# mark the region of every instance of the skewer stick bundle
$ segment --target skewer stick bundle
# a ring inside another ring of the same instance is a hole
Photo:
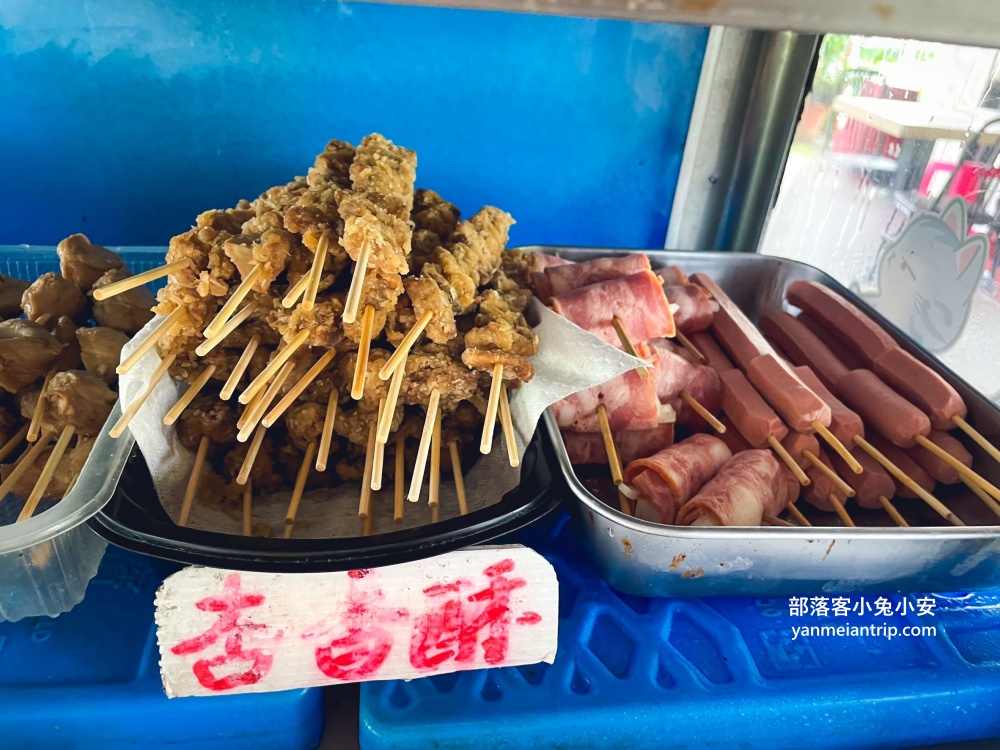
[[[502,383],[504,366],[500,363],[496,363],[493,370],[492,381],[485,418],[480,448],[481,454],[487,454],[491,451]]]
[[[186,268],[190,265],[190,259],[182,258],[164,265],[129,277],[117,282],[93,290],[93,296],[95,300],[101,301],[177,272]]]
[[[623,481],[623,472],[621,463],[617,449],[610,426],[606,408],[604,404],[598,404],[597,409],[598,419],[613,481],[616,486],[620,485]]]
[[[171,354],[161,361],[152,375],[146,388],[139,397],[135,399],[112,429],[108,432],[112,438],[117,438],[121,435],[149,397],[159,382],[167,374],[177,355]]]
[[[339,396],[338,390],[334,388],[329,394],[327,407],[316,462],[316,470],[322,472],[326,470],[334,429]]]
[[[690,394],[686,389],[682,389],[679,394],[680,398],[718,433],[721,434],[726,432],[726,427],[707,409]]]
[[[878,499],[879,503],[885,511],[900,528],[907,528],[910,526],[887,497],[879,495]]]
[[[260,334],[255,334],[250,340],[233,369],[223,388],[220,393],[220,398],[224,401],[228,400],[235,391],[253,356],[260,343],[261,339]]]
[[[360,400],[364,393],[370,350],[375,309],[373,305],[367,305],[363,315],[361,332],[354,376],[352,381],[351,396],[354,400]]]
[[[380,379],[387,380],[393,375],[398,368],[405,365],[406,357],[420,335],[432,319],[432,311],[425,311],[416,323],[404,337],[397,348],[379,372]]]
[[[466,515],[468,511],[467,499],[461,463],[461,453],[457,441],[449,441],[449,451],[460,515]]]
[[[246,406],[241,413],[237,422],[237,428],[242,429],[250,418],[254,410],[264,396],[264,392],[258,392],[253,401]]]
[[[200,440],[192,470],[185,492],[179,519],[179,525],[183,527],[187,525],[193,504],[200,482],[202,471],[210,444],[210,439],[206,436],[202,436]]]
[[[314,307],[319,285],[321,280],[329,243],[329,231],[325,230],[321,236],[316,249],[312,266],[308,275],[309,279],[308,283],[302,303],[302,309],[305,311],[311,311]]]
[[[56,368],[52,367],[48,371],[45,376],[29,425],[27,433],[27,438],[29,442],[35,442],[38,438],[47,402],[46,397],[50,381],[56,373]]]
[[[629,337],[620,318],[616,315],[612,317],[612,324],[625,351],[632,356],[641,359]],[[646,379],[649,375],[649,370],[645,367],[638,367],[637,371],[641,378]]]
[[[812,425],[817,434],[842,458],[849,468],[857,474],[863,473],[863,468],[851,454],[847,448],[837,439],[829,429],[817,420],[812,422]]]
[[[35,511],[53,477],[54,473],[66,450],[75,430],[74,425],[66,425],[63,429],[57,442],[44,466],[36,483],[18,517],[16,522],[21,522],[31,517]]]
[[[410,502],[418,502],[421,491],[425,469],[433,435],[434,425],[438,417],[440,397],[440,389],[434,388],[431,393],[426,413],[425,420],[420,440],[409,491],[407,497]]]
[[[168,425],[172,425],[180,416],[204,387],[215,372],[217,367],[215,364],[209,364],[181,397],[163,418],[163,424]]]
[[[266,427],[272,426],[280,417],[329,364],[337,353],[331,349],[324,353],[317,361],[283,397],[273,409],[263,418],[262,423]]]
[[[940,515],[954,525],[959,526],[965,526],[964,522],[960,519],[938,499],[925,490],[863,437],[856,435],[853,441],[883,466],[886,471],[915,494]]]
[[[249,318],[257,308],[255,303],[248,304],[229,320],[215,336],[208,338],[196,347],[195,352],[198,356],[204,356],[211,352],[214,348],[232,333],[235,329]]]
[[[847,512],[840,498],[834,493],[830,493],[828,499],[831,504],[843,523],[848,527],[855,527],[856,525]]]
[[[303,459],[298,470],[289,507],[286,513],[284,533],[284,539],[291,539],[298,510],[305,487],[311,465],[317,449],[317,441],[313,440],[308,445]]]
[[[397,435],[396,440],[394,489],[394,522],[398,524],[404,520],[405,497],[405,438],[401,435]]]
[[[929,451],[953,468],[963,479],[967,479],[981,487],[987,493],[996,499],[1000,500],[1000,489],[957,459],[939,446],[922,435],[915,436],[917,444]]]
[[[507,385],[503,385],[501,389],[499,408],[500,418],[507,448],[509,463],[512,468],[518,468],[520,460],[508,397]]]
[[[353,323],[356,319],[363,289],[365,275],[371,254],[371,247],[369,241],[364,241],[361,245],[353,273],[351,285],[346,300],[345,307],[342,317],[342,321],[348,324]]]
[[[441,455],[442,442],[441,427],[441,418],[435,420],[432,440],[429,495],[429,504],[433,510],[439,506],[440,502]]]
[[[184,311],[180,306],[168,314],[165,318],[133,351],[115,370],[120,375],[127,374],[147,352],[151,350],[159,341],[175,327]]]
[[[996,461],[1000,463],[1000,450],[988,440],[978,431],[974,428],[961,416],[955,415],[952,420],[956,426],[960,429],[974,441]]]
[[[0,501],[6,498],[14,486],[21,478],[34,464],[40,455],[50,443],[53,435],[48,432],[44,432],[38,441],[23,455],[19,459],[14,469],[5,481],[0,484]]]
[[[804,450],[802,455],[808,460],[812,467],[816,469],[823,474],[834,483],[840,492],[847,497],[854,497],[856,494],[854,489],[849,485],[830,467],[808,450]]]
[[[310,334],[308,330],[303,330],[298,333],[288,344],[277,353],[264,369],[244,391],[239,398],[239,403],[248,404],[255,394],[266,385],[301,346],[305,344]]]
[[[811,481],[799,465],[780,442],[773,434],[767,437],[769,445],[781,461],[783,461],[799,482],[803,487],[809,485]]]
[[[223,306],[212,321],[204,330],[205,338],[211,338],[220,332],[241,303],[250,293],[264,271],[263,265],[258,264],[253,267]]]

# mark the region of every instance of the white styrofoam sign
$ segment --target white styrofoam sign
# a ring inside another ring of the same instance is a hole
[[[169,697],[272,691],[367,680],[409,678],[487,667],[553,662],[557,649],[558,591],[555,571],[540,554],[521,546],[471,548],[408,564],[336,573],[306,574],[271,574],[190,567],[168,578],[157,592],[155,616],[164,688]]]

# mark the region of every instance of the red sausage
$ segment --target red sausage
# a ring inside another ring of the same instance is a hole
[[[872,434],[869,438],[872,445],[884,455],[926,492],[933,493],[936,481],[910,456],[908,452],[894,445],[880,436]],[[896,496],[915,499],[918,495],[906,486],[894,479]]]
[[[829,389],[833,388],[840,377],[848,372],[848,368],[841,362],[819,338],[794,317],[781,310],[767,312],[760,320],[759,325],[763,333],[775,341],[796,365],[808,365]]]
[[[840,341],[857,354],[866,366],[871,367],[879,356],[899,347],[891,335],[856,306],[834,291],[816,282],[799,280],[792,283],[787,289],[786,297],[790,303],[809,313],[825,325]]]
[[[843,376],[837,383],[837,391],[846,404],[860,414],[866,425],[899,447],[908,448],[915,444],[915,435],[928,435],[931,427],[928,417],[919,409],[897,393],[870,370],[854,370]]]
[[[814,434],[810,434],[793,431],[789,431],[785,438],[781,440],[782,445],[799,465],[804,470],[813,464],[805,457],[805,452],[809,452],[814,456],[819,456],[821,448],[818,441]]]
[[[804,471],[810,480],[810,484],[802,488],[801,495],[806,501],[823,511],[830,512],[834,511],[834,506],[829,500],[830,494],[835,493],[840,497],[839,492],[831,480],[823,473],[812,466]],[[832,469],[833,468],[826,454],[821,451],[817,456],[821,461]]]
[[[727,446],[734,455],[745,450],[749,450],[753,448],[742,436],[739,431],[727,416],[722,416],[719,421],[726,427],[726,431],[716,436],[725,442]]]
[[[581,287],[650,270],[651,266],[648,257],[643,253],[593,259],[584,262],[546,267],[544,272],[549,278],[553,295],[560,295]]]
[[[780,440],[788,434],[788,429],[742,373],[735,369],[720,374],[722,389],[722,408],[731,421],[746,441],[756,448],[768,445],[768,436],[773,436]]]
[[[771,352],[756,358],[749,364],[746,373],[748,379],[782,418],[790,428],[802,432],[815,432],[814,421],[828,427],[831,420],[831,408],[814,392],[805,385],[788,365],[780,360]]]
[[[853,439],[855,435],[865,437],[864,424],[860,416],[832,394],[808,366],[794,368],[799,378],[815,392],[831,409],[831,420],[829,429],[842,444],[849,446],[854,444]]]
[[[712,322],[712,330],[721,345],[741,369],[746,370],[750,362],[759,355],[772,353],[770,346],[756,327],[713,279],[704,274],[697,273],[692,276],[692,280],[707,289],[719,306]]]
[[[907,352],[901,349],[896,349],[885,353],[876,360],[873,367],[874,372],[902,395],[919,407],[928,415],[934,428],[938,430],[949,430],[955,427],[952,417],[957,416],[965,418],[967,411],[966,406],[959,393],[939,375]]]
[[[692,284],[681,286],[665,286],[664,290],[669,302],[678,305],[679,309],[674,312],[674,319],[678,330],[686,334],[707,329],[713,320],[714,314],[711,301],[703,287]]]
[[[925,469],[935,480],[944,484],[957,484],[961,479],[957,470],[922,446],[916,445],[908,451],[912,459]],[[967,467],[972,467],[972,455],[957,439],[945,432],[936,430],[929,433],[928,439]]]
[[[721,373],[736,368],[720,347],[712,335],[706,331],[692,333],[689,338],[692,343],[704,356],[707,364]]]
[[[879,497],[891,498],[895,491],[895,484],[893,479],[876,460],[863,450],[856,449],[850,452],[864,469],[863,473],[857,474],[851,470],[839,455],[831,453],[829,457],[836,471],[856,493],[855,499],[860,506],[871,509],[881,508]]]
[[[804,311],[795,318],[823,342],[837,358],[841,362],[849,369],[864,369],[865,365],[854,353],[838,340],[831,330]]]

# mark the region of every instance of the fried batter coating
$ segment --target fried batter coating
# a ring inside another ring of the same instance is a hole
[[[479,375],[444,352],[430,350],[426,347],[418,347],[411,351],[406,360],[406,376],[403,381],[400,394],[400,401],[405,404],[415,404],[426,407],[429,402],[431,392],[435,387],[441,391],[441,408],[446,412],[452,410],[462,400],[471,398],[476,392],[479,384]]]
[[[303,330],[308,331],[307,346],[333,348],[343,341],[345,332],[340,320],[344,306],[344,293],[337,293],[322,299],[318,299],[313,309],[309,311],[304,311],[300,305],[288,310],[279,304],[273,306],[269,316],[269,322],[282,336],[286,341],[290,341]]]
[[[457,330],[454,311],[447,295],[435,281],[429,278],[412,276],[404,279],[407,295],[411,301],[415,319],[421,318],[428,310],[432,316],[425,330],[427,337],[435,343],[446,343],[457,336]]]
[[[320,438],[323,429],[325,417],[325,406],[315,402],[306,402],[291,406],[285,413],[284,418],[289,438],[297,449],[304,452],[310,443]]]
[[[410,217],[414,227],[411,244],[410,269],[420,270],[425,263],[431,261],[433,254],[437,247],[446,243],[456,228],[460,217],[460,211],[456,206],[443,200],[437,193],[431,190],[419,189],[415,193],[413,210]]]
[[[494,365],[498,363],[504,365],[504,379],[507,383],[511,375],[518,380],[524,382],[530,381],[534,374],[533,366],[524,357],[504,351],[469,348],[462,353],[462,362],[470,368],[486,372],[492,372]]]
[[[178,438],[185,447],[194,452],[198,449],[201,437],[208,437],[214,446],[221,445],[229,445],[237,442],[238,430],[237,426],[238,416],[235,410],[230,404],[220,401],[217,394],[202,394],[198,395],[181,414],[177,422]]]
[[[172,379],[186,383],[191,383],[197,379],[208,366],[214,364],[216,367],[210,379],[224,381],[228,379],[238,358],[239,354],[234,355],[222,347],[217,347],[204,356],[198,356],[193,349],[180,352],[170,367],[169,371]]]

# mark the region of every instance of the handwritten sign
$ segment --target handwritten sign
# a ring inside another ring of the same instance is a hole
[[[168,578],[156,594],[156,619],[163,685],[169,697],[272,691],[367,680],[409,678],[487,667],[553,662],[557,647],[558,591],[554,568],[534,551],[519,545],[468,549],[405,565],[322,574],[271,574],[191,567]]]

